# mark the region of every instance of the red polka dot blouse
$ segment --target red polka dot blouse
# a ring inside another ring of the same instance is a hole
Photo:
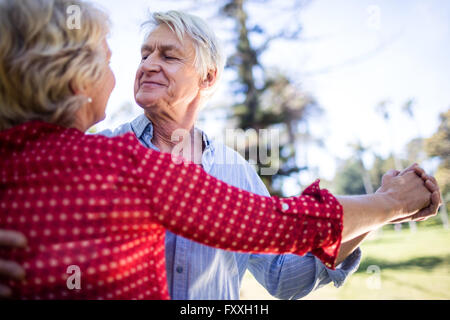
[[[75,129],[69,129],[41,122],[34,121],[0,132],[0,229],[22,231],[29,240],[27,249],[0,249],[0,257],[15,261],[23,265],[27,273],[26,280],[20,283],[10,282],[15,298],[26,299],[170,299],[166,282],[164,239],[166,229],[185,237],[213,247],[240,252],[305,254],[311,252],[333,269],[340,245],[343,225],[343,209],[334,196],[319,187],[319,181],[310,186],[298,197],[284,199],[259,196],[228,185],[207,174],[198,166],[167,154],[144,148],[132,134],[114,138],[87,135]]]

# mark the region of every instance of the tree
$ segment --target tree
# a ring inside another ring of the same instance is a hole
[[[271,159],[277,162],[279,170],[275,175],[261,175],[261,177],[272,195],[284,195],[280,181],[285,177],[291,176],[309,168],[306,163],[300,167],[297,163],[299,149],[296,142],[301,138],[314,141],[307,129],[303,132],[299,132],[299,125],[304,122],[313,114],[320,114],[321,110],[314,98],[298,88],[288,76],[275,69],[268,70],[261,64],[261,56],[270,46],[273,41],[280,39],[297,40],[301,30],[301,24],[296,25],[292,28],[286,28],[275,34],[271,34],[259,24],[252,24],[246,10],[247,0],[227,0],[221,8],[220,13],[233,21],[235,26],[235,51],[228,60],[227,67],[232,70],[236,71],[235,93],[243,98],[233,106],[233,116],[236,121],[236,126],[244,130],[253,129],[257,131],[264,129],[275,129],[280,131],[280,142],[277,150],[269,150],[269,157],[276,155],[277,159]],[[258,159],[252,159],[256,164],[259,170],[267,166],[267,162],[262,162],[258,155]],[[304,6],[304,2],[296,1],[296,12]],[[260,39],[259,44],[255,44],[253,35],[257,35]],[[264,3],[270,1],[258,1]],[[258,146],[260,141],[256,139]]]
[[[381,102],[376,106],[375,111],[381,115],[387,126],[391,137],[391,143],[395,141],[396,139],[396,133],[394,127],[392,126],[391,119],[391,111],[389,105],[392,103],[388,100],[386,100]],[[394,161],[394,168],[398,170],[402,168],[399,160],[396,154],[396,152],[394,144],[393,143],[391,147],[391,151]]]
[[[333,189],[336,194],[354,195],[358,195],[366,193],[364,184],[363,177],[359,160],[355,159],[347,159],[349,160],[342,161],[338,167],[336,176],[333,181],[334,188]]]
[[[448,195],[450,192],[450,108],[448,111],[440,115],[441,122],[437,131],[433,136],[428,139],[426,139],[425,146],[426,151],[429,156],[439,158],[440,164],[436,172],[436,177],[441,186],[443,195]]]
[[[438,159],[440,163],[436,172],[435,171],[435,176],[441,188],[442,196],[444,204],[441,209],[441,215],[444,225],[448,226],[448,220],[447,213],[450,208],[449,204],[450,200],[450,109],[440,115],[441,122],[437,131],[434,135],[425,141],[425,149],[428,155]]]

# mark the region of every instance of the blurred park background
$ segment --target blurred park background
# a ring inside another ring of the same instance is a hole
[[[329,284],[304,299],[450,299],[450,236],[448,217],[450,204],[450,0],[418,0],[402,1],[380,0],[158,0],[92,0],[109,12],[113,24],[109,43],[113,53],[112,66],[117,78],[117,85],[109,104],[106,119],[91,131],[114,127],[131,120],[142,113],[132,97],[135,72],[140,61],[140,48],[144,35],[140,30],[140,25],[151,11],[184,10],[206,19],[221,39],[228,57],[227,66],[220,88],[214,99],[202,112],[198,125],[212,138],[222,141],[226,129],[266,129],[279,130],[281,142],[277,150],[270,150],[271,163],[248,158],[250,151],[242,155],[255,163],[257,168],[276,165],[279,169],[277,174],[261,177],[273,195],[289,196],[298,195],[303,188],[319,177],[323,186],[338,194],[355,194],[372,193],[378,188],[383,173],[392,168],[402,169],[415,161],[436,177],[440,185],[444,202],[438,215],[424,222],[387,226],[377,231],[362,245],[363,257],[359,270],[338,290]],[[242,299],[272,299],[248,273],[242,287]],[[247,147],[259,143],[256,138],[248,140]]]

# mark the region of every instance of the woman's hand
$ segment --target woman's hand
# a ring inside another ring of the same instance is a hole
[[[0,259],[0,280],[4,281],[8,281],[13,280],[19,281],[25,278],[25,270],[18,264],[14,262]],[[21,248],[25,248],[27,245],[27,241],[24,235],[17,232],[4,230],[0,230],[0,247],[8,249]],[[0,283],[0,299],[8,298],[11,294],[11,289],[7,286]]]

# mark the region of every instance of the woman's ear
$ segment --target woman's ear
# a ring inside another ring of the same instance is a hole
[[[69,83],[69,88],[72,93],[76,96],[80,96],[82,95],[87,97],[87,103],[89,103],[89,104],[93,102],[92,98],[89,96],[84,88],[80,89],[78,86],[76,86],[74,81],[72,79]]]
[[[86,88],[82,87],[81,87],[73,80],[72,79],[69,83],[69,87],[71,91],[74,95],[86,95]]]
[[[201,81],[200,86],[203,89],[208,89],[212,88],[215,84],[217,79],[217,70],[215,69],[213,70],[208,70],[208,72],[206,78]]]
[[[72,94],[77,95],[79,95],[81,93],[79,89],[75,84],[73,80],[72,79],[69,83],[69,88]]]

